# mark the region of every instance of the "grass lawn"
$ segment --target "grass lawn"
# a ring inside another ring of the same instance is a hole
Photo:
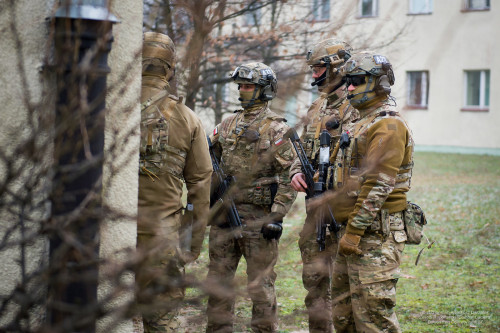
[[[405,248],[402,270],[405,277],[398,282],[397,311],[403,332],[500,332],[499,289],[500,238],[499,234],[500,214],[500,156],[465,155],[417,152],[415,156],[415,165],[412,181],[412,187],[407,198],[423,207],[429,222],[424,231],[428,239],[435,242],[430,249],[423,250],[417,267],[415,261],[419,251],[428,244],[426,240],[419,246],[410,245]],[[303,301],[305,294],[301,279],[302,265],[297,243],[298,235],[305,216],[303,196],[299,196],[291,212],[284,221],[285,230],[280,242],[280,257],[276,269],[278,275],[276,287],[279,306],[280,332],[292,332],[307,330],[307,318]],[[206,298],[195,288],[187,290],[188,305],[183,309],[189,324],[188,332],[204,332]],[[236,310],[237,318],[235,332],[247,332],[251,315],[251,302],[245,292],[246,279],[244,259],[237,272],[236,282],[242,295],[237,299]],[[206,248],[200,257],[187,271],[202,280],[206,274],[208,256]]]

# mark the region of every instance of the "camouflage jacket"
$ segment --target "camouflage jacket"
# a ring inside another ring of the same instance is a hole
[[[343,150],[339,150],[335,157],[334,185],[338,193],[330,203],[339,222],[347,222],[348,232],[362,235],[364,231],[372,222],[381,209],[387,210],[390,214],[406,209],[406,193],[409,189],[413,164],[413,150],[414,144],[410,130],[406,123],[392,105],[385,104],[379,105],[365,110],[360,110],[361,119],[354,124],[350,133],[350,145]]]
[[[350,106],[346,98],[347,92],[344,85],[329,94],[323,92],[313,103],[308,110],[306,118],[306,122],[302,129],[301,140],[309,160],[316,170],[319,148],[319,136],[322,130],[326,129],[327,125],[335,127],[328,131],[332,135],[331,144],[331,150],[332,152],[343,130],[350,123],[358,119],[359,116],[358,111]],[[301,172],[301,166],[300,162],[297,158],[291,166],[290,173],[291,178],[297,173]]]
[[[216,126],[210,138],[216,152],[220,156],[222,168],[227,175],[235,176],[238,190],[235,199],[236,203],[248,203],[268,207],[274,198],[270,211],[285,215],[289,211],[297,193],[290,187],[289,168],[295,157],[290,141],[283,138],[284,133],[289,129],[283,118],[274,113],[266,106],[260,106],[243,110],[239,110],[233,115],[225,119]]]

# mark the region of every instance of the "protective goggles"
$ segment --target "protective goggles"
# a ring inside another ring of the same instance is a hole
[[[352,84],[354,86],[359,86],[366,83],[366,79],[365,81],[366,76],[364,75],[358,75],[354,76],[346,76],[346,85],[349,86]]]
[[[235,79],[238,78],[252,80],[253,76],[253,74],[252,70],[246,67],[240,66],[238,66],[231,75],[231,78]]]

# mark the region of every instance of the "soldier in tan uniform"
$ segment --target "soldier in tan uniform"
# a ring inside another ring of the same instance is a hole
[[[344,79],[337,71],[350,56],[352,49],[350,45],[338,39],[330,38],[317,43],[307,55],[307,63],[313,71],[313,86],[317,84],[320,94],[319,98],[314,101],[307,113],[307,121],[302,130],[301,139],[308,158],[313,167],[317,170],[320,146],[319,138],[321,131],[327,129],[331,135],[331,150],[335,147],[340,135],[359,114],[349,104],[346,98],[347,92]],[[332,332],[331,272],[338,245],[337,237],[328,231],[324,251],[320,251],[317,243],[315,226],[318,215],[308,207],[306,199],[306,206],[307,216],[302,230],[300,234],[299,245],[303,263],[303,272],[302,276],[303,284],[308,292],[305,301],[309,317],[309,332]],[[290,171],[292,179],[291,185],[296,191],[305,192],[306,184],[298,158],[293,164]]]
[[[276,76],[272,69],[261,63],[256,62],[240,66],[232,73],[232,78],[238,85],[242,109],[218,124],[210,138],[216,153],[220,158],[220,164],[226,175],[235,177],[233,198],[242,222],[241,237],[236,236],[225,219],[212,222],[209,239],[209,250],[210,260],[207,281],[210,290],[207,311],[207,332],[233,332],[233,322],[235,294],[233,280],[240,258],[244,257],[247,263],[248,293],[253,302],[251,328],[255,332],[277,332],[277,306],[274,286],[276,277],[274,269],[278,256],[278,242],[281,235],[283,218],[289,210],[296,196],[296,192],[290,187],[289,168],[295,156],[290,141],[283,138],[284,133],[289,129],[283,118],[268,109],[268,102],[275,97],[277,86]]]
[[[350,104],[360,112],[360,120],[356,122],[349,134],[350,145],[333,156],[336,168],[334,178],[335,192],[331,204],[337,220],[343,224],[343,235],[339,243],[339,251],[334,264],[332,285],[333,309],[333,319],[336,332],[401,332],[394,308],[396,304],[396,283],[400,274],[399,265],[407,236],[404,230],[403,213],[407,206],[406,193],[409,189],[413,162],[413,140],[408,126],[396,109],[394,101],[389,95],[394,81],[392,67],[386,57],[368,52],[363,52],[355,55],[347,61],[341,70],[347,81]]]
[[[174,75],[175,57],[175,46],[169,37],[161,33],[147,32],[144,36],[142,59],[141,130],[137,241],[137,250],[146,257],[136,273],[137,299],[142,316],[145,332],[168,332],[177,330],[176,313],[184,296],[183,277],[183,266],[197,258],[200,253],[206,227],[209,205],[210,185],[212,169],[206,134],[198,117],[175,96],[169,93],[169,82]],[[192,236],[190,247],[186,249],[181,249],[179,239],[181,227],[183,183],[187,188],[187,200],[192,220]]]

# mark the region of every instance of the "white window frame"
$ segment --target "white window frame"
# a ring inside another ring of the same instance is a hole
[[[464,10],[468,11],[483,10],[490,10],[491,6],[491,0],[482,0],[484,1],[484,5],[480,7],[474,7],[473,2],[477,1],[479,0],[464,0]]]
[[[371,14],[369,15],[364,15],[362,11],[363,7],[363,0],[359,0],[358,5],[359,3],[359,17],[377,17],[378,15],[378,0],[371,0],[372,2]]]
[[[314,21],[329,21],[330,19],[330,7],[331,3],[330,0],[313,0],[311,9],[312,11],[312,16]]]
[[[490,92],[490,86],[491,74],[490,70],[464,70],[464,97],[463,104],[465,109],[485,109],[485,110],[489,109],[489,94],[487,99],[486,92],[487,88]],[[467,100],[469,93],[469,89],[468,74],[474,72],[480,72],[479,91],[479,105],[469,105]],[[486,72],[490,73],[489,74],[489,81],[487,78]]]
[[[429,71],[407,71],[407,99],[406,103],[408,107],[413,108],[426,109],[428,108],[429,88]],[[416,74],[420,74],[421,83],[420,102],[419,104],[410,104],[412,93],[412,82],[411,77]]]
[[[409,0],[409,14],[431,14],[433,11],[433,0]],[[423,4],[423,8],[419,9],[417,9],[413,8],[418,4]]]

